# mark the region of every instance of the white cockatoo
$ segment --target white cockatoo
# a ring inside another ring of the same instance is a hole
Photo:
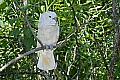
[[[39,19],[38,28],[38,36],[37,36],[40,41],[41,39],[41,41],[46,48],[46,49],[38,51],[38,53],[37,51],[39,59],[38,62],[37,67],[42,70],[51,70],[55,68],[55,61],[53,53],[54,49],[53,48],[54,45],[55,47],[58,40],[59,34],[59,29],[57,21],[57,17],[56,13],[51,11],[46,11],[48,12],[44,12],[43,15],[42,13]],[[40,42],[37,42],[37,47],[41,47],[42,46],[38,43]]]

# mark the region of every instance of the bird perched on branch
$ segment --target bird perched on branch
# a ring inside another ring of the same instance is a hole
[[[42,13],[39,19],[38,28],[38,39],[41,40],[41,41],[45,47],[45,49],[43,50],[41,50],[37,52],[38,54],[39,59],[38,62],[37,67],[42,70],[51,70],[55,68],[55,61],[54,57],[53,52],[55,49],[52,47],[56,46],[57,40],[58,42],[59,33],[59,29],[57,21],[57,17],[56,13],[51,11],[46,11],[48,12],[44,12],[43,15]],[[42,46],[38,43],[40,42],[37,42],[37,47],[41,47]]]

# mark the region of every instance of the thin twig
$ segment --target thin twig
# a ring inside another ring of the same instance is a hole
[[[105,67],[107,71],[107,74],[109,74],[109,68],[106,60],[104,56],[104,53],[103,53],[99,43],[98,42],[94,33],[94,39],[97,46],[98,50],[100,53],[104,63]]]
[[[0,73],[0,76],[10,75],[17,74],[15,75],[23,74],[21,75],[26,74],[34,74],[41,75],[47,78],[47,80],[51,80],[49,76],[48,78],[48,74],[43,71],[41,72],[9,72],[5,73],[5,72]]]
[[[80,48],[78,38],[78,30],[77,28],[75,33],[76,35],[75,40],[76,38],[76,44],[78,48],[76,51],[77,54],[79,54],[78,57],[78,71],[77,69],[78,73],[78,80],[80,80],[80,73],[81,63],[81,59]],[[79,25],[79,23],[75,12],[74,6],[73,8],[74,0],[72,4],[69,0],[68,0],[72,9],[75,23],[75,26],[79,26],[77,25],[77,21]]]
[[[71,30],[71,31],[66,37],[63,41],[58,42],[58,43],[56,47],[63,47],[66,43],[68,39],[72,36],[75,31],[79,29],[79,28],[91,23],[94,23],[92,22],[86,22],[88,23],[84,23],[79,26],[76,27]],[[61,42],[63,43],[60,43]]]
[[[68,79],[68,80],[72,80],[71,77],[68,76],[67,73],[63,68],[58,60],[56,60],[56,61],[64,73],[64,75],[66,75]]]
[[[75,60],[76,56],[76,47],[75,45],[74,49],[72,61],[69,67],[68,68],[67,74],[68,76],[71,68],[71,67],[73,64]]]
[[[56,0],[53,0],[49,6],[47,7],[47,11],[48,11],[50,7],[54,4]]]
[[[3,72],[5,73],[0,73],[0,76],[10,75],[13,74],[11,75],[16,74],[23,74],[21,75],[26,74],[38,74],[42,75],[44,73],[42,72],[6,72],[8,73]]]
[[[43,43],[37,38],[33,30],[32,31],[32,27],[29,21],[27,16],[21,8],[17,1],[15,0],[14,1],[18,7],[22,12],[27,23],[34,37],[41,45],[42,49],[44,49]]]
[[[44,47],[42,43],[36,36],[34,33],[34,31],[33,31],[31,26],[27,18],[27,15],[25,18],[31,31],[35,38],[41,45],[41,46],[44,50]]]
[[[0,39],[6,38],[4,39],[17,39],[13,37],[4,36],[0,36]]]
[[[26,56],[37,51],[42,50],[42,48],[40,47],[38,48],[36,48],[25,53],[13,59],[6,64],[1,68],[0,69],[0,73],[2,71],[11,64],[16,61],[24,57],[25,56]]]

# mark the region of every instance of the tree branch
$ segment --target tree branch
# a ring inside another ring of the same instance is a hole
[[[21,75],[26,74],[34,74],[41,75],[47,78],[46,80],[51,80],[51,78],[47,76],[49,75],[45,72],[43,71],[41,72],[10,72],[4,73],[0,73],[0,76],[10,75],[13,74],[11,75],[16,74],[16,75],[23,74]]]
[[[113,15],[114,29],[114,40],[113,45],[114,47],[111,60],[110,63],[110,69],[111,75],[110,76],[110,80],[114,80],[114,65],[116,61],[117,57],[118,54],[119,56],[119,44],[120,46],[119,42],[120,44],[119,39],[120,36],[119,31],[119,27],[118,20],[116,16],[117,16],[116,7],[116,0],[112,0],[112,5]]]
[[[78,80],[80,80],[80,72],[81,64],[81,60],[80,47],[78,39],[78,30],[77,28],[75,33],[76,35],[75,40],[76,38],[76,44],[78,48],[76,51],[77,54],[78,52],[78,66],[77,70],[78,74]],[[73,25],[78,26],[77,23],[79,24],[75,11],[74,6],[73,8],[74,0],[72,4],[69,0],[67,1],[69,2],[72,9],[75,23],[75,24]]]
[[[98,50],[99,51],[104,63],[105,67],[106,68],[108,77],[109,77],[110,71],[108,65],[104,56],[104,54],[101,49],[100,45],[97,40],[95,34],[94,35],[94,39],[97,46]]]
[[[112,6],[113,14],[114,28],[114,43],[113,41],[114,45],[113,43],[114,48],[112,56],[111,63],[110,62],[111,67],[112,67],[115,61],[115,59],[119,53],[118,52],[118,47],[119,43],[118,45],[119,41],[119,28],[118,21],[116,15],[116,0],[112,0]]]
[[[57,59],[56,61],[64,73],[64,75],[66,75],[68,79],[68,80],[72,80],[71,77],[68,76],[67,73],[61,65],[59,61]]]
[[[42,49],[44,49],[43,43],[37,38],[33,30],[32,31],[32,27],[29,21],[27,16],[23,11],[20,6],[16,0],[14,0],[14,1],[18,7],[22,12],[27,23],[34,37],[41,45]]]
[[[79,28],[91,23],[94,23],[92,22],[86,22],[88,23],[84,23],[79,26],[78,26],[71,30],[71,31],[66,37],[63,41],[58,42],[57,46],[55,47],[61,47],[65,45],[68,39],[72,36],[75,31],[79,29]],[[61,42],[63,43],[60,43]]]
[[[42,50],[42,48],[40,47],[35,49],[34,49],[27,52],[13,59],[6,64],[1,68],[0,69],[0,73],[2,71],[11,64],[16,61],[24,57],[25,56],[26,56],[37,51]]]
[[[42,75],[43,72],[9,72],[5,73],[0,73],[0,76],[2,76],[14,74],[38,74]]]

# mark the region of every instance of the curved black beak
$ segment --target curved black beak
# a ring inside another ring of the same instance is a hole
[[[57,20],[58,22],[57,17],[52,18],[57,22]]]

